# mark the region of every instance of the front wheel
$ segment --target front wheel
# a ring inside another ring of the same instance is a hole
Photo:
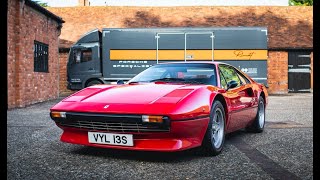
[[[247,127],[246,130],[250,132],[259,133],[263,132],[265,124],[265,106],[263,97],[260,96],[259,99],[258,110],[254,121],[251,126]]]
[[[212,155],[214,156],[220,154],[223,148],[225,137],[225,113],[224,108],[220,101],[215,101],[212,106],[210,114],[210,119],[207,130],[205,136],[203,140],[202,147],[201,146],[204,155]]]
[[[103,84],[98,80],[93,80],[89,81],[86,85],[86,87],[93,86],[94,85]]]

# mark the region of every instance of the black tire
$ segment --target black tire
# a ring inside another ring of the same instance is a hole
[[[89,81],[86,85],[86,87],[93,86],[93,85],[102,84],[101,81],[97,80],[93,80]]]
[[[215,156],[221,153],[222,150],[224,145],[225,137],[225,111],[223,106],[220,101],[214,101],[214,102],[211,109],[210,116],[210,121],[209,121],[207,130],[201,146],[200,149],[202,155],[209,156]],[[214,126],[214,122],[216,122],[215,124]],[[216,136],[216,141],[215,139]]]
[[[254,122],[248,127],[246,129],[248,132],[259,133],[263,132],[265,124],[265,107],[264,100],[262,96],[259,97],[258,109]]]

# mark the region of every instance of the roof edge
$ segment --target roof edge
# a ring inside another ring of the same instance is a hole
[[[313,52],[313,47],[272,47],[271,49],[271,47],[267,49],[270,51],[279,51],[294,50],[312,50]]]
[[[45,8],[34,2],[30,0],[25,0],[25,4],[34,9],[53,19],[59,23],[65,23],[65,21],[60,17],[54,14]]]

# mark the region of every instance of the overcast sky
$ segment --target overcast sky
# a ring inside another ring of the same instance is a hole
[[[91,6],[107,6],[105,5],[112,6],[194,6],[198,5],[208,6],[212,5],[221,6],[256,6],[260,5],[279,6],[287,6],[289,0],[89,0]],[[38,0],[41,2],[46,2],[51,7],[63,7],[78,6],[78,0]]]

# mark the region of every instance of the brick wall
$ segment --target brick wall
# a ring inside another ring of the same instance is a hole
[[[16,99],[19,99],[18,95],[20,94],[16,92],[16,82],[15,84],[16,75],[15,70],[16,56],[15,52],[16,48],[15,44],[17,36],[16,36],[14,32],[15,32],[16,21],[15,17],[17,13],[18,9],[16,7],[16,3],[19,3],[16,1],[9,1],[8,4],[8,9],[7,30],[8,34],[7,43],[7,56],[8,62],[7,60],[8,70],[8,106],[16,106]]]
[[[271,94],[281,94],[288,93],[288,52],[284,51],[269,51],[268,54],[268,59],[267,63],[268,69],[268,76],[267,74],[269,89],[268,87],[268,92]]]
[[[268,27],[268,34],[269,40],[268,44],[269,48],[290,48],[313,47],[313,7],[289,6],[280,7],[276,6],[225,6],[221,7],[217,6],[181,7],[120,7],[115,6],[111,7],[69,7],[59,8],[49,7],[47,9],[63,18],[66,22],[63,27],[60,38],[69,43],[59,45],[62,47],[68,47],[77,40],[85,33],[96,28],[100,29],[104,27],[111,28],[149,27],[182,27],[180,26],[205,27],[236,26],[264,26]]]
[[[269,87],[268,92],[272,94],[281,94],[288,93],[288,52],[284,51],[269,51],[268,56],[268,64],[267,62],[268,68],[268,77],[267,75]],[[313,92],[313,53],[312,51],[310,55],[311,65],[311,89]]]
[[[57,98],[59,94],[59,86],[58,81],[59,77],[58,48],[60,30],[57,29],[58,23],[50,18],[28,6],[22,1],[12,0],[8,2],[8,37],[7,35],[8,43],[8,47],[7,51],[8,57],[8,108],[19,107],[23,107],[30,104],[47,100]],[[49,45],[48,73],[38,72],[34,72],[34,51],[33,53],[34,39]]]
[[[290,6],[278,7],[272,6],[242,7],[238,6],[226,7],[216,7],[204,6],[202,7],[88,7],[46,8],[49,10],[62,17],[66,22],[62,30],[60,47],[68,48],[84,34],[93,29],[106,27],[110,28],[159,27],[177,27],[181,26],[198,27],[241,26],[264,26],[268,27],[268,46],[270,49],[303,48],[313,48],[313,7]],[[284,51],[270,51],[268,61],[268,73],[269,93],[279,94],[288,92],[288,54]],[[63,85],[59,92],[65,92],[66,90]],[[63,56],[60,60],[60,62],[68,60]],[[67,76],[60,72],[61,76]],[[67,84],[62,82],[60,84]]]
[[[60,77],[59,82],[59,95],[61,96],[65,96],[69,95],[75,91],[68,90],[67,87],[67,68],[68,56],[68,52],[60,52],[59,55],[59,67],[60,65],[59,74]]]

